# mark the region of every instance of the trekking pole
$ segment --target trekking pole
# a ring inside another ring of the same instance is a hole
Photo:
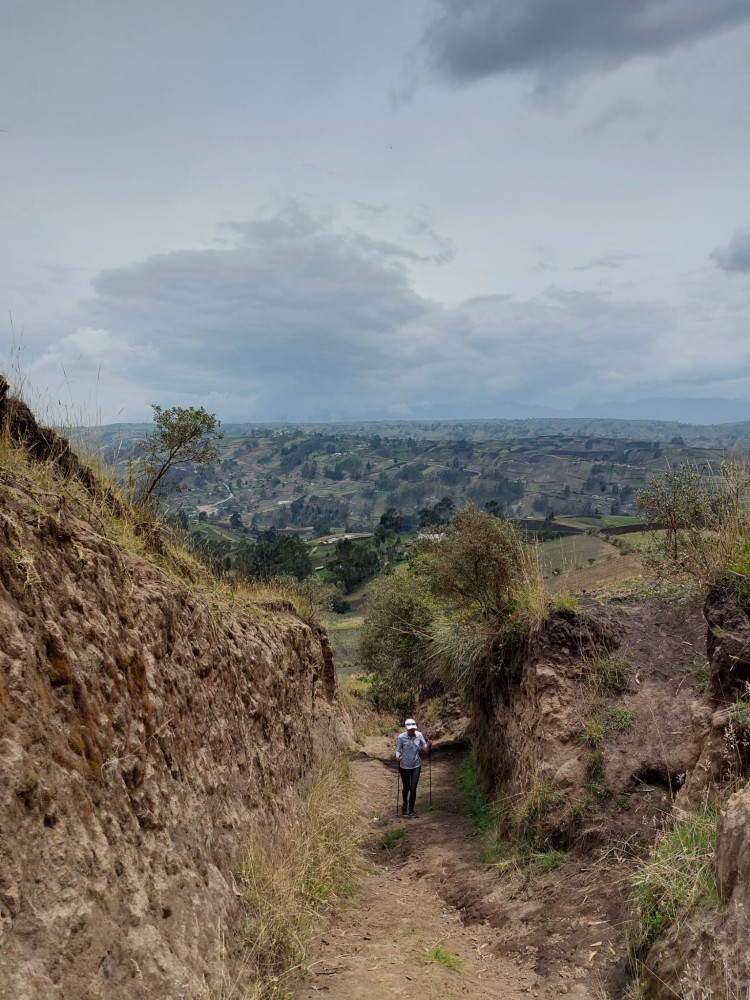
[[[432,746],[430,745],[428,757],[429,763],[428,773],[429,777],[429,802],[430,810],[432,807],[432,791],[431,772],[432,750]]]
[[[396,804],[395,815],[398,819],[399,811],[399,805],[400,777],[400,770],[397,762],[396,773],[396,793]]]

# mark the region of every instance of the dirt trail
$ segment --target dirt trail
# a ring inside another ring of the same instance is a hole
[[[596,990],[583,982],[589,971],[573,958],[539,968],[538,949],[528,943],[528,928],[520,929],[525,916],[539,918],[540,903],[508,905],[508,889],[495,874],[484,870],[479,861],[477,841],[460,809],[465,799],[459,784],[459,769],[467,747],[445,741],[434,754],[432,768],[432,810],[429,806],[428,764],[423,767],[417,803],[418,819],[396,817],[396,777],[392,762],[394,738],[373,737],[352,765],[359,788],[362,821],[367,827],[366,849],[371,865],[350,902],[331,920],[309,958],[310,975],[294,995],[300,1000],[318,997],[378,1000],[382,997],[450,998],[471,995],[477,998],[575,997],[594,998]],[[438,943],[462,961],[462,971],[456,972],[427,959],[427,951]],[[385,832],[401,827],[407,834],[389,851],[379,846]],[[587,935],[597,934],[594,926]]]

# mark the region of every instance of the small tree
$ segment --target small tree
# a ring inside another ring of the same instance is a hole
[[[138,470],[137,505],[144,507],[163,490],[166,474],[177,464],[188,461],[201,465],[208,465],[216,461],[218,454],[215,442],[222,437],[218,430],[220,423],[214,415],[209,413],[202,407],[172,407],[166,410],[157,405],[153,405],[155,430],[144,439]]]
[[[699,541],[702,532],[710,520],[713,499],[711,490],[695,465],[686,465],[677,470],[669,470],[665,473],[652,477],[643,490],[637,493],[635,499],[638,506],[647,516],[652,523],[656,523],[666,531],[661,549],[676,564],[688,536],[694,541]]]
[[[712,585],[718,577],[727,570],[735,576],[750,577],[750,465],[746,462],[724,462],[718,473],[706,479],[695,465],[685,465],[681,469],[653,477],[642,491],[636,494],[636,503],[656,525],[664,529],[664,535],[656,534],[651,555],[657,568],[663,564],[671,571],[682,571],[706,586]]]

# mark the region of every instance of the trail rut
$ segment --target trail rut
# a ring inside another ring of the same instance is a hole
[[[417,803],[418,819],[396,817],[397,781],[393,763],[393,738],[373,737],[352,764],[359,791],[362,821],[366,828],[367,871],[348,904],[337,913],[317,941],[308,962],[309,975],[294,995],[299,1000],[321,997],[376,1000],[382,997],[448,998],[469,995],[479,998],[573,997],[592,998],[597,995],[579,958],[587,943],[581,941],[573,945],[569,962],[563,949],[555,961],[539,964],[539,948],[531,942],[523,919],[537,921],[543,916],[544,900],[508,900],[508,887],[493,873],[481,868],[477,839],[461,809],[465,796],[459,785],[459,769],[467,747],[447,741],[437,748],[432,761],[432,810],[429,806],[429,764],[423,767]],[[462,961],[460,973],[428,959],[428,950],[438,944]],[[404,829],[406,834],[389,851],[380,845],[387,830]],[[600,929],[595,927],[583,932],[590,938]]]

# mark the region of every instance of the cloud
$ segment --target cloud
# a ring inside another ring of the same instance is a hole
[[[750,6],[743,0],[615,0],[434,0],[436,9],[424,39],[430,64],[441,75],[459,82],[475,81],[496,74],[531,72],[543,77],[573,77],[616,68],[636,57],[664,53],[750,20]]]
[[[552,286],[536,296],[480,295],[450,308],[416,293],[408,270],[421,255],[417,243],[406,247],[345,228],[293,206],[278,215],[236,223],[226,229],[231,241],[210,249],[177,251],[101,273],[94,283],[95,295],[82,304],[79,329],[50,345],[36,364],[50,385],[55,367],[69,373],[80,358],[78,376],[97,374],[110,407],[125,419],[148,419],[150,403],[206,405],[224,421],[374,419],[396,414],[430,417],[491,417],[508,401],[562,409],[601,399],[622,400],[672,395],[715,395],[736,395],[737,380],[750,378],[750,342],[746,336],[750,298],[740,286],[730,298],[713,286],[691,290],[691,300],[679,306],[657,301],[623,301],[614,296]],[[619,258],[601,258],[595,265],[611,267]]]
[[[161,361],[140,377],[157,402],[164,393],[203,396],[213,391],[226,392],[231,415],[296,419],[304,412],[336,406],[355,407],[359,396],[372,394],[365,385],[391,364],[399,329],[436,307],[412,291],[405,264],[426,258],[416,250],[350,230],[337,231],[327,219],[313,216],[293,205],[276,216],[237,223],[223,229],[234,241],[228,246],[205,250],[185,250],[155,256],[128,267],[104,271],[93,282],[96,295],[82,306],[86,323],[128,339],[145,337],[159,348]]]
[[[82,327],[48,346],[30,367],[30,378],[41,381],[48,375],[68,377],[67,373],[75,372],[77,376],[102,375],[106,376],[125,368],[135,369],[158,364],[159,352],[153,345],[137,342],[128,336],[118,336],[105,329]]]
[[[51,408],[53,422],[62,419],[58,407],[64,407],[66,422],[93,423],[108,422],[119,419],[122,403],[118,402],[111,407],[109,396],[132,397],[135,387],[151,371],[158,371],[162,366],[159,349],[151,344],[101,328],[81,327],[49,345],[29,366],[27,377],[34,393],[40,385],[47,387],[43,398],[35,402],[35,408],[40,412]]]
[[[573,270],[582,271],[597,269],[615,270],[623,268],[629,261],[634,260],[634,255],[630,254],[619,254],[615,253],[597,257],[588,264],[576,266]]]
[[[720,269],[727,272],[742,273],[750,273],[750,227],[745,227],[736,231],[727,247],[717,248],[710,256]]]
[[[640,109],[638,105],[630,100],[619,103],[597,117],[582,129],[582,134],[596,137],[607,131],[610,127],[619,122],[633,121],[637,116]]]

